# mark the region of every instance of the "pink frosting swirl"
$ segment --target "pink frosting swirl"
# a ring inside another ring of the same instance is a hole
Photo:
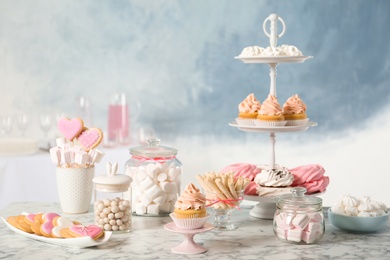
[[[283,111],[276,97],[270,94],[269,94],[267,98],[263,103],[259,112],[259,114],[264,115],[278,115],[278,116],[283,114]]]
[[[257,112],[259,111],[261,107],[261,103],[257,100],[253,93],[251,93],[239,104],[238,108],[240,113],[252,113]]]
[[[206,199],[205,197],[195,185],[191,183],[192,184],[188,184],[181,195],[178,199],[175,204],[175,208],[181,209],[184,210],[191,209],[195,209],[195,210],[204,208]]]
[[[246,195],[257,195],[256,190],[257,192],[257,184],[253,181],[255,178],[257,174],[261,172],[261,168],[257,167],[255,164],[241,163],[237,163],[235,164],[229,165],[222,169],[220,173],[228,173],[232,172],[234,173],[234,177],[236,178],[240,176],[247,178],[251,181],[247,187],[245,188],[244,193]]]
[[[305,113],[307,108],[305,103],[301,100],[298,94],[296,94],[287,99],[283,106],[284,113],[289,114],[296,114]]]
[[[317,164],[313,164],[311,165],[307,165],[299,166],[295,168],[289,170],[294,176],[294,180],[291,186],[299,186],[307,188],[307,194],[313,194],[311,193],[321,192],[325,191],[330,181],[328,176],[324,176],[325,170],[321,165]]]

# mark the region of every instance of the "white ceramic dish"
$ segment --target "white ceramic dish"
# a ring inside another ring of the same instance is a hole
[[[250,201],[254,201],[266,203],[276,203],[276,200],[278,196],[266,197],[262,196],[248,195],[244,195],[244,199]],[[311,194],[305,194],[305,196],[318,196],[323,195],[326,191],[326,190],[322,192],[319,192]],[[285,188],[289,190],[292,188],[290,187],[289,188]],[[288,192],[286,192],[286,194],[291,194]]]
[[[241,130],[249,132],[295,132],[306,131],[309,127],[313,127],[318,125],[316,122],[310,121],[306,123],[308,124],[296,126],[273,126],[269,127],[265,126],[250,126],[240,125],[236,123],[238,122],[230,122],[229,125],[235,127],[239,128]]]
[[[236,56],[235,59],[239,59],[245,63],[302,63],[306,60],[314,57],[311,56],[279,56],[263,57],[259,57],[247,56],[249,57],[241,56]]]
[[[41,236],[35,234],[31,234],[20,230],[16,228],[11,225],[2,217],[1,218],[7,227],[16,233],[24,237],[25,237],[43,242],[57,245],[62,246],[75,247],[79,248],[83,248],[101,245],[106,243],[110,238],[113,232],[109,232],[105,231],[104,234],[103,238],[96,240],[92,239],[91,237],[69,238],[65,239],[59,238],[49,238]]]
[[[353,232],[363,233],[367,233],[376,232],[383,229],[387,226],[388,222],[389,215],[387,214],[382,216],[374,217],[366,217],[348,216],[340,214],[333,213],[329,207],[328,214],[329,222],[336,227],[342,230]]]

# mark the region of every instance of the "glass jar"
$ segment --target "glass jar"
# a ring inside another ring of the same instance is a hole
[[[133,148],[130,149],[131,158],[126,163],[126,174],[130,176],[133,180],[132,185],[132,209],[134,215],[143,216],[160,216],[168,214],[174,210],[174,205],[180,192],[182,165],[180,161],[176,158],[177,149],[161,146],[159,139],[147,139],[147,145]]]
[[[277,198],[276,203],[276,210],[273,221],[273,229],[276,236],[282,241],[297,244],[310,244],[318,242],[323,237],[325,230],[324,216],[322,210],[322,199],[314,196],[305,196],[306,189],[301,187],[291,188],[291,194],[286,194]]]
[[[95,219],[94,223],[106,231],[123,232],[128,232],[132,230],[131,215],[131,191],[130,184],[132,180],[131,177],[123,174],[116,175],[117,163],[111,165],[108,161],[107,166],[107,176],[98,176],[93,179],[94,187],[94,215]]]

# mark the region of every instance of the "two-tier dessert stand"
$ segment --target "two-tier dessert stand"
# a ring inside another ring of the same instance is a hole
[[[302,63],[306,60],[312,58],[312,56],[243,56],[241,55],[234,58],[240,60],[248,64],[256,63],[263,64],[269,64],[270,70],[270,94],[275,96],[277,96],[276,85],[276,75],[277,77],[276,68],[279,63]],[[265,132],[270,133],[271,151],[271,156],[269,165],[271,169],[275,169],[275,151],[276,133],[289,132],[297,132],[306,131],[309,127],[313,127],[317,125],[317,123],[309,120],[305,125],[293,126],[274,126],[270,127],[264,126],[244,126],[234,122],[229,123],[230,126],[236,127],[242,131],[249,132]],[[266,36],[270,38],[270,45],[273,49],[277,47],[277,39],[283,36],[286,27],[283,19],[276,14],[271,14],[265,20],[263,24],[263,30]],[[272,219],[276,209],[275,202],[275,198],[255,196],[245,196],[245,199],[260,202],[250,211],[250,215],[254,217],[268,219]],[[277,24],[279,20],[283,27],[282,31],[278,36],[277,31]],[[266,29],[266,25],[269,20],[270,24],[270,34]]]

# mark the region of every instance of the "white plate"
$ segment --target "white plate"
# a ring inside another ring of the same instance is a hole
[[[318,125],[316,122],[310,121],[307,124],[299,126],[270,126],[272,127],[264,126],[245,126],[237,124],[237,122],[230,122],[229,125],[235,127],[236,127],[243,131],[252,132],[293,132],[306,131],[309,127],[313,127]]]
[[[314,57],[312,56],[287,56],[267,57],[255,57],[251,56],[247,57],[240,56],[236,56],[235,59],[239,59],[245,63],[302,63],[306,60],[312,58]]]
[[[260,196],[250,195],[244,195],[244,199],[250,201],[254,201],[266,203],[275,203],[276,201],[277,196],[269,197]],[[305,196],[319,196],[325,193],[326,191],[326,190],[322,192],[319,192],[311,194],[305,194]],[[287,192],[286,194],[288,194]]]
[[[95,240],[90,237],[70,238],[63,239],[61,238],[49,238],[41,236],[35,234],[31,234],[20,230],[14,227],[10,224],[2,217],[1,218],[8,228],[20,235],[29,238],[43,242],[44,242],[61,246],[67,246],[72,247],[83,248],[101,245],[107,242],[110,238],[113,232],[109,232],[105,231],[102,239]]]

